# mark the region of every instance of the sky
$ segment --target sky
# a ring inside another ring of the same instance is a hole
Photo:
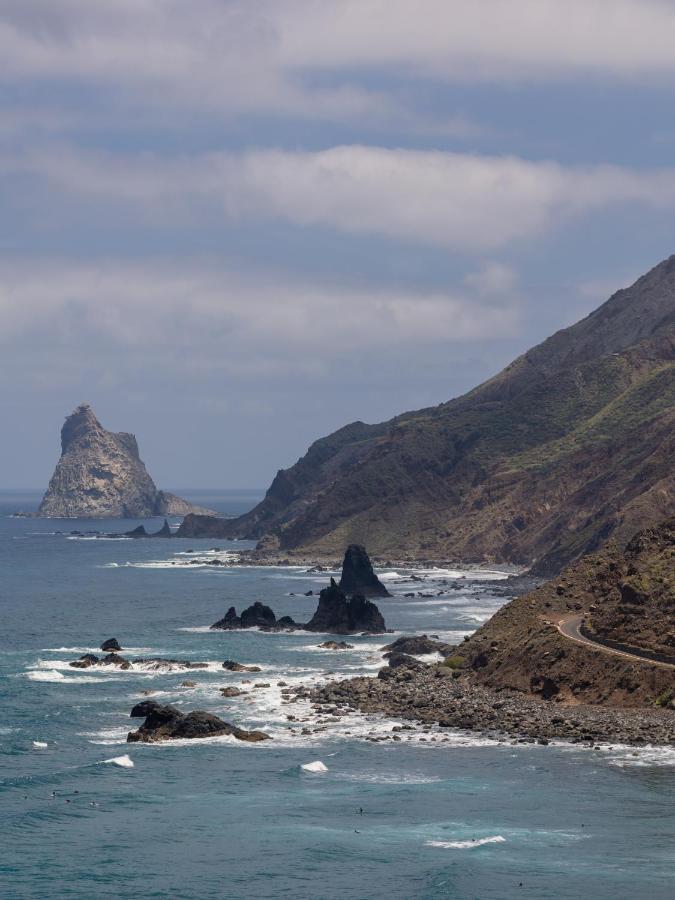
[[[62,419],[81,402],[91,403],[105,428],[135,432],[148,470],[162,487],[266,487],[277,470],[291,465],[314,440],[352,421],[378,422],[407,410],[444,403],[495,373],[519,353],[581,317],[671,253],[675,244],[675,3],[662,0],[21,0],[0,0],[0,402],[4,439],[0,444],[0,487],[43,488],[57,460]]]

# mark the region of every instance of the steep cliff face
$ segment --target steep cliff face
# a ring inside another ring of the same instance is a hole
[[[158,490],[140,458],[137,442],[133,434],[108,432],[100,424],[90,406],[82,404],[66,419],[61,434],[61,456],[38,511],[39,516],[52,517],[106,518],[111,517],[144,517],[158,515],[179,515],[191,512],[206,513],[210,511],[193,506],[182,499]]]
[[[497,376],[467,394],[438,407],[405,414],[380,425],[354,423],[315,443],[298,463],[277,475],[264,500],[247,515],[220,525],[222,535],[255,538],[284,550],[298,549],[309,554],[339,555],[349,543],[365,543],[375,556],[421,557],[462,561],[490,561],[532,565],[540,575],[556,572],[569,562],[603,545],[611,535],[623,542],[641,528],[675,513],[675,257],[671,257],[576,325],[559,332],[512,363]]]

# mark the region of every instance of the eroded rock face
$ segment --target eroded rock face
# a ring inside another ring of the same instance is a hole
[[[391,595],[374,573],[371,562],[364,546],[357,544],[350,544],[347,549],[345,554],[339,586],[346,595],[359,594],[366,597],[387,597]]]
[[[208,712],[198,710],[183,714],[174,707],[157,705],[148,712],[144,722],[137,731],[128,732],[127,742],[140,742],[151,743],[175,739],[199,739],[224,735],[231,735],[240,740],[254,742],[270,739],[268,735],[260,731],[248,731],[237,727]],[[138,704],[132,711],[131,715],[142,705]]]
[[[38,515],[46,517],[111,518],[135,518],[159,515],[178,515],[193,512],[207,513],[211,512],[194,506],[181,499],[158,490],[140,458],[137,441],[133,434],[109,432],[103,428],[89,405],[83,403],[67,418],[61,432],[61,456],[39,508]]]
[[[332,578],[330,586],[320,591],[318,608],[310,621],[304,626],[305,630],[338,634],[351,634],[359,632],[381,633],[386,630],[384,619],[376,605],[361,595],[355,595],[348,598]]]

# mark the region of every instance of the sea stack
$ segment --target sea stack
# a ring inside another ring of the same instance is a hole
[[[366,597],[387,597],[392,596],[375,575],[371,562],[364,546],[357,544],[350,544],[347,549],[344,558],[339,588],[347,595],[359,594]]]
[[[82,404],[66,419],[61,432],[61,456],[38,511],[40,517],[114,518],[137,518],[161,515],[185,515],[191,512],[208,513],[175,495],[158,490],[140,458],[137,441],[133,434],[109,432],[103,428],[89,404]]]
[[[318,608],[313,617],[304,627],[308,631],[337,634],[351,634],[359,632],[382,633],[386,630],[384,619],[376,605],[359,593],[348,598],[345,593],[331,577],[330,586],[320,591]]]

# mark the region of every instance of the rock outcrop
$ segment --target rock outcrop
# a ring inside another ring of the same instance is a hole
[[[61,432],[61,456],[36,515],[44,517],[83,518],[133,518],[213,512],[193,505],[174,495],[158,490],[140,458],[137,441],[133,434],[109,432],[102,427],[90,406],[83,403],[67,418]]]
[[[312,619],[304,626],[304,630],[336,634],[352,634],[360,632],[381,633],[386,631],[385,621],[376,605],[361,595],[356,594],[348,598],[332,577],[330,586],[320,591],[318,607]]]
[[[384,619],[377,606],[362,595],[358,594],[348,597],[331,577],[331,585],[320,592],[318,607],[311,620],[305,624],[297,623],[289,615],[277,619],[272,609],[258,601],[243,611],[241,616],[237,615],[235,607],[230,607],[224,617],[210,627],[215,630],[232,630],[255,627],[265,631],[286,631],[301,630],[337,634],[352,634],[361,632],[374,633],[382,633],[386,631]]]
[[[214,630],[236,630],[256,627],[262,630],[271,631],[291,630],[299,627],[291,617],[285,616],[277,619],[272,609],[259,601],[243,610],[241,616],[237,615],[235,607],[230,607],[227,611],[225,616],[210,627]]]
[[[387,597],[392,596],[375,574],[369,557],[364,546],[357,544],[350,544],[345,553],[339,587],[346,595],[360,594],[366,597]]]
[[[183,714],[174,707],[154,705],[147,714],[144,722],[139,729],[128,734],[126,742],[136,742],[153,743],[176,739],[200,739],[227,735],[231,735],[242,741],[255,742],[269,739],[269,735],[259,731],[248,731],[232,725],[210,713],[198,710]],[[131,711],[139,710],[140,704]]]
[[[294,466],[277,474],[263,501],[247,514],[235,520],[210,520],[205,535],[254,539],[277,552],[332,559],[343,549],[346,534],[379,558],[534,564],[537,574],[551,575],[586,553],[600,549],[612,535],[623,544],[636,532],[675,513],[675,257],[669,258],[576,325],[559,332],[518,358],[499,374],[463,396],[434,407],[406,413],[374,426],[357,421],[315,442]],[[200,521],[185,524],[185,534],[200,535]]]
[[[414,656],[419,655],[425,655],[435,653],[446,655],[452,650],[452,645],[436,639],[430,638],[426,634],[417,636],[403,636],[382,648],[385,654],[400,653]]]

